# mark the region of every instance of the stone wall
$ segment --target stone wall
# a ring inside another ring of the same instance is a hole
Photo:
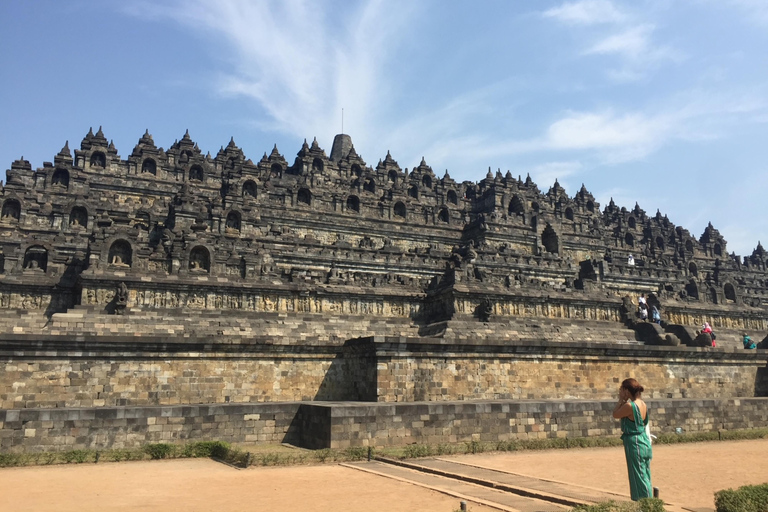
[[[490,443],[518,439],[574,438],[620,435],[619,422],[613,419],[611,413],[616,401],[480,401],[466,402],[387,404],[368,405],[364,404],[329,405],[313,404],[308,407],[329,409],[331,438],[329,447],[340,448],[359,446],[400,446],[415,443],[438,444],[477,441]],[[648,400],[653,434],[674,432],[676,428],[682,428],[685,433],[768,427],[768,399],[761,398],[744,399]]]
[[[363,403],[313,403],[231,404],[188,406],[0,410],[0,452],[63,451],[77,449],[136,448],[151,442],[179,443],[198,440],[219,440],[236,443],[289,443],[314,449],[365,446],[401,446],[414,443],[438,444],[477,441],[490,443],[518,439],[571,438],[620,435],[619,423],[610,416],[615,401],[498,401],[464,402],[419,402],[403,404]],[[675,431],[678,427],[688,432],[762,428],[768,426],[768,398],[750,398],[746,399],[648,400],[654,433]]]
[[[375,337],[352,342],[366,345],[376,354],[378,401],[396,402],[505,399],[606,399],[614,396],[621,380],[631,375],[646,385],[648,398],[713,398],[750,397],[764,394],[766,382],[765,372],[767,355],[764,350],[748,351],[737,349],[698,349],[686,347],[664,347],[629,344],[511,341],[497,344],[485,343],[445,344],[439,340]]]
[[[390,402],[508,399],[612,399],[620,380],[631,374],[646,385],[648,398],[727,398],[765,395],[767,354],[764,350],[700,349],[685,347],[655,347],[631,344],[514,341],[452,344],[440,339],[371,337],[349,341],[344,345],[280,345],[269,339],[164,338],[119,336],[72,339],[58,335],[36,340],[27,336],[5,335],[0,346],[0,409],[171,405],[326,400],[356,400]]]

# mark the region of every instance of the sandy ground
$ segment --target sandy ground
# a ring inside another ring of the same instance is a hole
[[[0,509],[12,511],[142,511],[146,510],[225,511],[337,511],[394,512],[398,511],[451,512],[459,508],[459,500],[427,489],[333,464],[236,470],[208,459],[146,462],[129,462],[0,469]],[[715,442],[655,447],[652,468],[654,485],[660,487],[664,498],[670,502],[692,508],[713,508],[713,494],[716,490],[748,484],[768,482],[768,440],[732,442]],[[468,463],[605,490],[629,494],[622,448],[600,448],[475,455],[455,458]],[[471,512],[487,512],[493,509],[470,503]]]
[[[746,485],[768,483],[768,440],[694,443],[674,445],[654,445],[651,468],[653,485],[660,488],[661,496],[665,501],[688,508],[708,508],[714,510],[714,491]],[[523,452],[507,454],[485,454],[456,458],[461,461],[490,468],[513,472],[545,479],[554,480],[629,495],[629,489],[623,447],[563,450],[550,450],[542,452]]]

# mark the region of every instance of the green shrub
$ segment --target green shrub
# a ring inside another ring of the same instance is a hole
[[[72,450],[61,453],[61,456],[65,463],[83,463],[94,453],[88,450]]]
[[[0,453],[0,467],[9,467],[20,466],[25,465],[25,458],[23,454],[9,453]]]
[[[618,502],[612,501],[604,502],[592,505],[584,505],[573,508],[572,511],[577,512],[664,512],[663,501],[655,498],[646,498],[636,502]]]
[[[403,453],[405,458],[415,458],[426,457],[432,455],[431,449],[429,445],[421,444],[412,444],[404,447]]]
[[[715,493],[715,503],[717,512],[768,512],[768,484],[744,486],[735,490],[731,489],[723,490]]]
[[[174,453],[175,449],[174,445],[167,443],[152,443],[147,445],[143,448],[145,453],[149,455],[151,459],[155,460],[167,458],[170,455]]]
[[[216,452],[220,456],[226,453],[229,449],[229,444],[221,441],[199,441],[186,444],[181,451],[181,457],[193,457],[197,458],[204,457],[212,457]]]
[[[368,447],[350,447],[343,451],[345,460],[362,460],[367,459],[368,453]]]

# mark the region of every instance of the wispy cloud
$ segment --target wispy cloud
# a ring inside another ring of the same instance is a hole
[[[768,4],[763,0],[731,0],[727,3],[743,10],[747,15],[747,21],[760,25],[768,25]]]
[[[576,2],[567,2],[558,7],[544,11],[543,16],[555,19],[563,23],[579,25],[589,25],[609,23],[616,23],[624,21],[626,18],[625,14],[619,10],[610,2],[606,0],[584,0]]]
[[[618,66],[612,65],[606,69],[606,76],[614,82],[628,82],[640,80],[661,63],[666,60],[682,60],[682,54],[671,47],[657,42],[654,37],[655,26],[636,14],[618,10],[609,0],[584,0],[580,2],[566,3],[557,8],[546,11],[542,15],[568,25],[579,25],[590,28],[594,42],[581,51],[581,56],[600,56],[619,58]]]
[[[176,20],[183,26],[202,31],[221,47],[221,58],[227,69],[216,78],[216,94],[254,99],[267,115],[261,128],[302,137],[315,135],[329,141],[341,128],[341,108],[345,109],[345,127],[353,127],[361,140],[371,137],[369,127],[373,125],[379,106],[386,103],[386,86],[382,74],[406,25],[414,19],[415,8],[409,3],[397,3],[373,0],[339,11],[337,19],[329,19],[322,5],[306,0],[247,2],[232,0],[189,0],[150,6],[139,10],[141,14]]]

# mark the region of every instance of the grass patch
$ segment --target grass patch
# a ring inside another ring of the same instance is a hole
[[[252,466],[282,466],[366,460],[369,455],[369,447],[352,447],[344,449],[309,450],[282,445],[233,445],[220,441],[197,441],[184,444],[152,443],[140,448],[130,449],[90,450],[84,449],[59,452],[21,453],[0,453],[0,467],[39,465],[111,462],[181,458],[215,458],[241,467]],[[370,455],[399,459],[406,459],[436,456],[491,452],[606,447],[621,446],[622,442],[619,437],[577,437],[489,442],[469,441],[460,443],[415,444],[398,447],[370,449]],[[768,428],[746,430],[718,431],[676,434],[672,433],[660,434],[654,444],[667,444],[724,440],[748,440],[768,438]]]

